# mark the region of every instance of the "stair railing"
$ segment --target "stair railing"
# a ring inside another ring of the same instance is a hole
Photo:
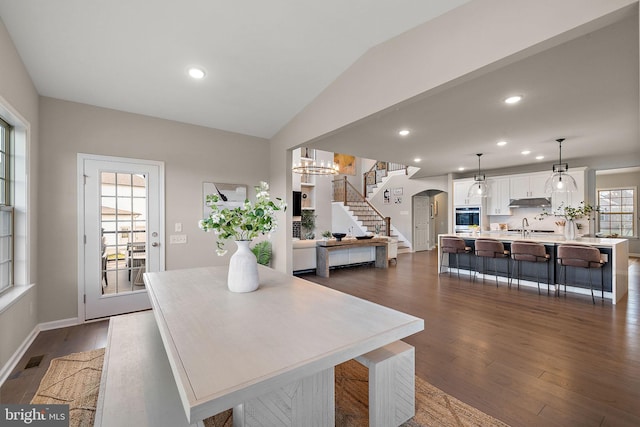
[[[368,191],[367,187],[370,185],[374,185],[379,182],[378,177],[377,170],[385,170],[385,176],[390,172],[400,170],[404,170],[406,176],[408,173],[408,166],[403,164],[390,162],[376,161],[372,166],[369,171],[363,173],[363,190],[362,194],[366,195]]]
[[[337,179],[333,181],[333,201],[337,202],[341,202],[348,206],[352,205],[356,202],[361,202],[366,204],[375,214],[375,218],[373,219],[374,227],[380,227],[380,231],[386,236],[390,236],[391,230],[391,218],[383,215],[348,181],[346,176],[341,179]]]

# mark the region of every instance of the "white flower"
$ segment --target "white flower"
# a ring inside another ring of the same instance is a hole
[[[204,222],[204,220],[199,220],[198,225],[199,228],[203,230],[205,229]]]
[[[225,239],[250,240],[258,236],[275,230],[277,223],[275,219],[275,211],[286,209],[286,203],[279,199],[275,201],[270,201],[268,191],[269,187],[266,182],[260,182],[260,185],[255,187],[256,193],[256,199],[255,204],[246,199],[242,205],[237,207],[228,207],[223,204],[217,204],[218,195],[208,195],[207,200],[213,202],[209,205],[211,212],[208,217],[198,223],[200,228],[206,231],[213,231],[216,235],[217,254],[221,256],[227,253],[223,246]]]

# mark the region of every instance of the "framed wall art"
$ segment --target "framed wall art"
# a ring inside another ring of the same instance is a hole
[[[207,217],[211,211],[206,199],[209,194],[218,194],[221,200],[216,204],[220,207],[232,208],[241,206],[247,198],[247,185],[241,184],[231,184],[219,183],[203,182],[203,207],[204,217]]]
[[[351,155],[346,154],[334,153],[334,161],[339,167],[339,173],[347,175],[356,175],[356,164],[355,157]]]

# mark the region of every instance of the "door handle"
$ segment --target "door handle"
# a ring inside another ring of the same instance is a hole
[[[157,242],[153,242],[152,245],[153,247],[157,247],[161,245]]]

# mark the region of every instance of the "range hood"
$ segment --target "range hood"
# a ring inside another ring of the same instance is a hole
[[[544,198],[525,198],[521,199],[512,199],[508,207],[515,208],[527,208],[546,207],[550,207],[551,203],[550,199]]]

